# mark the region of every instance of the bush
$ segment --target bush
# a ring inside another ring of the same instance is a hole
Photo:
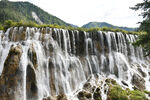
[[[0,30],[4,30],[4,28],[0,23]]]

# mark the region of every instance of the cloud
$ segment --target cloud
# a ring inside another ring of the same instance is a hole
[[[81,26],[84,24],[85,24],[92,21],[104,22],[104,21],[115,25],[132,27],[136,27],[139,25],[135,24],[143,18],[141,18],[138,16],[138,12],[133,11],[130,9],[128,8],[134,6],[135,4],[144,1],[142,0],[25,0],[23,1],[28,1],[33,3],[37,5],[49,13],[56,16],[65,21],[69,23],[75,24]],[[18,0],[14,0],[16,1]]]

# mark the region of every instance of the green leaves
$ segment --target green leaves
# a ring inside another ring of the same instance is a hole
[[[136,4],[138,5],[134,5],[136,6],[131,8],[131,9],[136,10],[141,10],[142,11],[141,16],[143,16],[143,18],[144,18],[142,22],[140,22],[140,26],[139,29],[140,31],[144,31],[147,33],[145,34],[141,34],[138,39],[134,44],[133,42],[133,45],[138,46],[140,46],[141,45],[144,49],[146,53],[146,55],[144,56],[146,56],[150,55],[150,1],[148,0],[143,0],[143,2],[141,3]]]

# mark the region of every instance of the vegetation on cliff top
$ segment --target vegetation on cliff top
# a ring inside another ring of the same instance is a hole
[[[119,29],[114,29],[109,27],[97,28],[99,27],[95,28],[80,28],[78,27],[74,28],[76,27],[66,26],[62,26],[55,24],[40,24],[42,25],[38,24],[37,24],[31,21],[27,22],[22,21],[18,22],[15,22],[11,20],[6,20],[3,25],[0,25],[0,30],[4,30],[5,31],[10,27],[21,27],[19,26],[28,27],[39,27],[37,28],[46,27],[57,28],[61,29],[59,28],[63,29],[74,30],[85,31],[89,32],[98,31],[108,31],[117,32],[121,32],[127,34],[141,34],[141,32],[131,32]]]

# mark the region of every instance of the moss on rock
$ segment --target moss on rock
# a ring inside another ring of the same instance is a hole
[[[132,90],[134,91],[129,91],[130,99],[131,100],[148,100],[146,97],[144,92],[139,90]]]
[[[107,100],[129,100],[127,93],[127,91],[122,89],[119,85],[115,85],[115,86],[110,85],[109,89],[108,94]]]
[[[133,90],[127,89],[126,90],[122,89],[120,85],[110,85],[109,88],[109,90],[107,95],[107,97],[108,95],[107,100],[148,100],[145,95],[144,91],[137,90]],[[148,91],[147,93],[149,93]]]

